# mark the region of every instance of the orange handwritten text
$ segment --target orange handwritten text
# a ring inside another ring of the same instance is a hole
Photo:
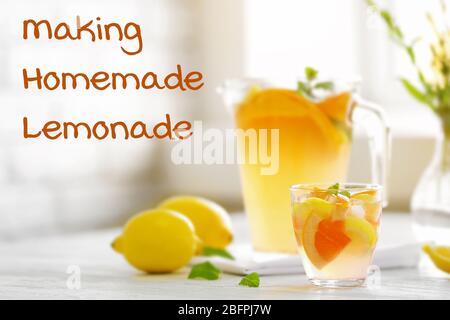
[[[121,121],[107,123],[106,121],[98,121],[92,124],[84,122],[63,122],[52,120],[47,122],[33,130],[29,128],[28,116],[23,118],[23,138],[28,139],[45,138],[50,140],[63,139],[94,139],[98,140],[111,139],[152,139],[181,140],[189,138],[193,134],[191,122],[184,120],[179,121],[172,125],[171,115],[166,114],[165,120],[157,123],[153,125],[149,125],[142,121],[138,121],[131,124],[127,124]]]
[[[136,50],[126,49],[122,45],[120,50],[129,55],[135,55],[142,52],[143,46],[142,36],[140,26],[136,23],[132,22],[126,23],[123,27],[117,23],[112,23],[102,24],[100,16],[96,18],[96,24],[93,25],[93,20],[88,21],[82,25],[80,17],[76,16],[76,27],[71,27],[65,22],[60,22],[54,28],[48,20],[35,21],[34,19],[23,20],[23,39],[28,41],[30,30],[35,39],[41,39],[41,34],[49,39],[64,40],[76,40],[89,39],[93,42],[101,40],[112,40],[113,38],[119,41],[126,39],[130,41],[136,39],[137,43]]]

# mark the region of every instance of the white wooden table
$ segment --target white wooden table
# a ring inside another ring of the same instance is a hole
[[[381,270],[381,285],[369,288],[331,289],[318,288],[310,285],[304,275],[265,276],[261,278],[261,286],[257,288],[238,287],[239,276],[224,274],[218,281],[187,280],[188,267],[173,274],[163,275],[146,275],[138,273],[126,264],[123,258],[110,249],[109,245],[119,229],[26,240],[9,243],[0,243],[0,299],[7,299],[450,299],[450,277],[434,268],[427,259],[423,259],[419,268],[387,270]],[[383,226],[380,238],[382,242],[398,243],[411,241],[412,235],[409,214],[384,214]],[[71,289],[67,288],[67,268],[72,265],[79,266],[81,273],[81,289]],[[233,215],[236,241],[248,241],[247,231],[243,215]]]

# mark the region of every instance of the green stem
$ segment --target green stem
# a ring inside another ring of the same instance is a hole
[[[442,154],[442,158],[441,167],[443,171],[447,171],[450,170],[450,136],[444,136],[443,144],[442,149],[443,147]]]
[[[441,155],[441,167],[443,171],[445,171],[450,170],[450,111],[445,113],[441,112],[439,115],[441,122],[443,132],[443,136],[441,150],[442,154]]]

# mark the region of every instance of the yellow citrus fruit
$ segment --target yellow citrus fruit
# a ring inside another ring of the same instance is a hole
[[[316,130],[329,140],[330,139],[334,142],[341,142],[343,136],[338,131],[328,116],[317,107],[315,103],[300,95],[294,90],[275,88],[271,88],[262,90],[252,87],[245,98],[236,110],[236,116],[238,127],[243,128],[254,127],[254,123],[258,118],[262,120],[273,117],[282,118],[291,121],[313,123]]]
[[[299,203],[294,203],[293,207],[295,224],[300,230],[308,217],[312,212],[316,212],[321,215],[327,215],[334,209],[334,205],[323,199],[315,197],[311,197]]]
[[[122,235],[116,238],[112,244],[113,249],[122,254],[131,265],[142,271],[152,273],[161,273],[172,272],[186,265],[195,254],[199,244],[199,241],[195,233],[195,229],[191,221],[181,214],[171,210],[165,209],[155,209],[140,213],[130,219],[125,226]]]
[[[377,234],[376,230],[373,225],[366,220],[355,216],[348,216],[345,220],[345,234],[351,239],[354,244],[358,246],[366,249],[370,248],[374,248],[377,241]]]
[[[358,204],[363,206],[365,214],[365,218],[374,225],[378,224],[381,212],[381,204],[379,200],[377,200],[377,190],[368,190],[360,192],[351,195],[351,199],[354,204],[358,205]]]
[[[348,244],[351,240],[344,232],[345,225],[343,220],[331,220],[331,214],[325,215],[323,213],[313,212],[306,220],[304,225],[302,242],[304,250],[310,261],[317,269],[321,269],[330,262],[336,258],[339,254]]]
[[[437,268],[447,273],[450,273],[450,246],[434,246],[426,244],[423,247],[423,251],[426,252],[433,262]]]
[[[246,95],[243,101],[245,103],[250,102],[258,93],[262,91],[261,87],[258,85],[254,84],[250,86]]]
[[[328,97],[322,101],[317,104],[318,108],[328,116],[333,119],[340,122],[345,122],[348,115],[351,103],[351,92],[343,92],[343,93],[336,95]]]
[[[299,203],[294,203],[293,208],[293,217],[294,231],[295,231],[298,244],[302,244],[302,232],[304,224],[308,217],[314,212],[320,215],[327,215],[334,209],[334,205],[323,199],[315,197],[311,197]]]
[[[229,215],[226,210],[216,203],[200,197],[186,196],[176,196],[168,199],[161,203],[159,207],[174,210],[184,215],[191,220],[195,227],[196,233],[202,241],[203,245],[218,248],[224,248],[232,241],[233,237],[231,226],[231,221]]]

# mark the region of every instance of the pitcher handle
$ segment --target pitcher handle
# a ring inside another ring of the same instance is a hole
[[[386,208],[388,201],[388,181],[391,150],[391,137],[390,128],[387,122],[384,110],[378,105],[372,102],[367,101],[358,96],[354,97],[357,106],[352,114],[352,120],[358,123],[362,123],[367,132],[369,140],[369,147],[371,155],[371,176],[373,183],[377,183],[383,187],[382,196],[382,206]]]

